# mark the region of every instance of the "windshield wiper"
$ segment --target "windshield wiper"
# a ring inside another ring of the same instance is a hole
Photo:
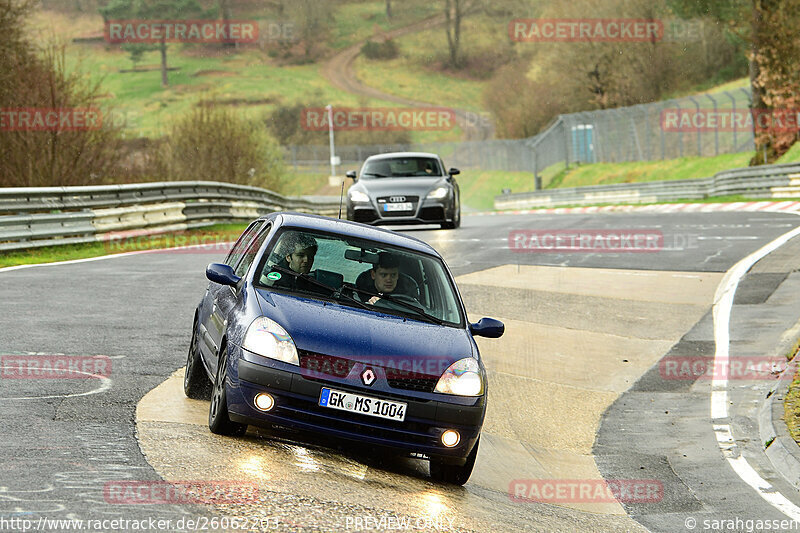
[[[389,176],[384,174],[378,173],[366,172],[368,173],[361,174],[365,176],[386,177],[390,177]]]
[[[388,294],[381,295],[365,290],[356,288],[357,291],[373,296],[377,296],[381,299],[386,299],[386,300],[397,304],[411,310],[416,314],[438,325],[444,324],[444,320],[425,312],[419,307],[415,305],[395,298]]]

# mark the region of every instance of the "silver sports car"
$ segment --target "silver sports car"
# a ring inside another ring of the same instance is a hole
[[[461,220],[459,187],[454,177],[460,170],[452,168],[445,172],[445,167],[439,155],[428,153],[404,152],[381,154],[369,157],[364,163],[358,176],[353,170],[346,175],[356,181],[347,192],[347,220],[375,225],[386,224],[440,224],[443,229],[459,228]]]

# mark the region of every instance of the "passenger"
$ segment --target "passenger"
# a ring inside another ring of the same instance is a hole
[[[279,251],[281,258],[277,266],[284,269],[288,269],[299,274],[310,274],[318,247],[316,240],[308,234],[292,231],[284,235],[279,245]],[[308,290],[312,285],[277,269],[276,272],[282,276],[273,282],[272,286],[280,288]]]
[[[283,255],[288,267],[292,270],[301,274],[309,274],[311,270],[318,247],[316,240],[308,234],[292,232],[282,242]]]

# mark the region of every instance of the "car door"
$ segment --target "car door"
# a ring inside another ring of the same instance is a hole
[[[201,341],[199,345],[202,357],[210,371],[215,372],[219,343],[223,332],[220,328],[224,319],[220,320],[218,309],[220,295],[229,292],[230,288],[213,282],[209,282],[200,312],[199,335]],[[231,249],[223,263],[235,268],[244,254],[247,246],[257,233],[259,227],[263,225],[263,221],[255,221],[245,230]]]
[[[210,319],[214,331],[212,335],[218,350],[225,333],[232,312],[237,305],[241,292],[243,283],[239,283],[240,287],[222,286],[216,293],[216,297]],[[244,279],[257,254],[271,230],[271,223],[267,222],[258,227],[255,236],[248,240],[243,248],[244,252],[231,264],[237,276]],[[210,368],[216,375],[217,357],[213,357]]]

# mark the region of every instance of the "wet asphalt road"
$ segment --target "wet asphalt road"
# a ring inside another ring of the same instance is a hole
[[[0,352],[6,355],[36,353],[110,357],[111,371],[107,380],[89,379],[53,380],[0,378],[0,531],[15,530],[13,519],[68,518],[182,519],[209,514],[207,509],[190,505],[109,505],[102,490],[108,481],[159,479],[140,452],[135,437],[134,412],[138,400],[184,363],[193,311],[207,283],[203,275],[205,264],[221,259],[219,254],[181,252],[144,254],[72,264],[0,271],[0,298],[3,314],[0,324]],[[479,216],[465,217],[462,229],[455,231],[432,231],[426,228],[402,230],[430,243],[441,252],[456,276],[504,264],[520,264],[609,268],[723,272],[744,256],[799,224],[796,216],[764,213],[716,213],[712,214],[646,214]],[[527,229],[577,229],[658,229],[664,234],[664,249],[656,253],[612,254],[517,253],[509,250],[508,231]],[[719,450],[709,446],[695,460],[719,463],[708,471],[710,476],[727,467],[719,458]],[[746,491],[738,487],[729,505],[761,506]],[[540,510],[530,505],[532,525]],[[660,531],[658,521],[646,525]],[[658,440],[659,427],[653,427],[654,438]]]

